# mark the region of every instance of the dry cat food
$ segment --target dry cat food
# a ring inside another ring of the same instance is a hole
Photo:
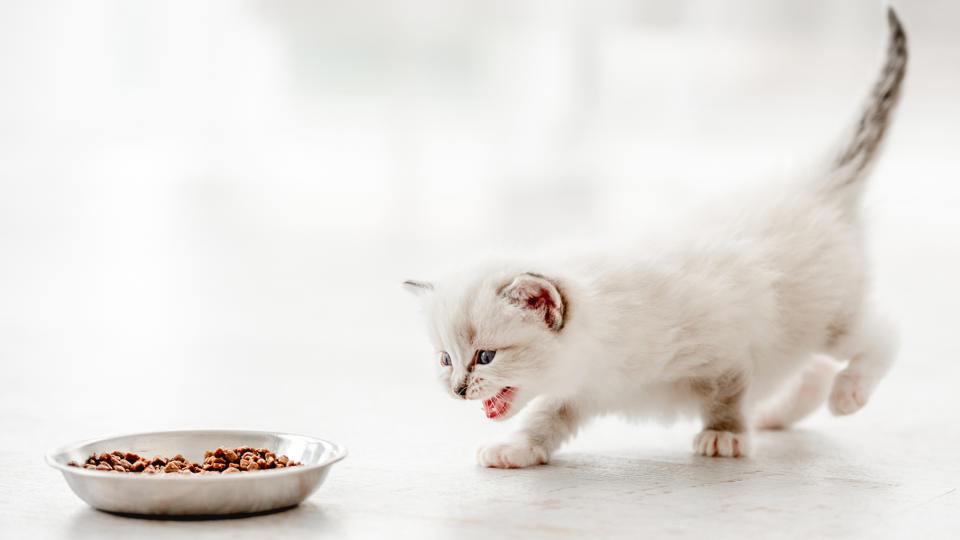
[[[167,458],[158,456],[151,459],[144,458],[134,453],[115,451],[111,453],[93,454],[81,465],[72,460],[68,465],[87,469],[133,473],[158,474],[166,473],[187,474],[223,474],[270,469],[278,469],[302,465],[302,463],[291,460],[285,455],[278,456],[266,449],[256,449],[251,447],[227,448],[220,447],[213,451],[207,451],[202,464],[188,461],[180,454],[172,458]]]

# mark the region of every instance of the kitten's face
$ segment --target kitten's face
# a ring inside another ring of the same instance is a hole
[[[418,282],[407,282],[406,286],[424,298],[429,331],[436,351],[434,360],[440,382],[455,399],[481,400],[486,417],[499,420],[509,418],[535,397],[548,389],[554,367],[549,360],[558,340],[563,323],[564,309],[563,299],[555,285],[545,278],[530,274],[502,274],[455,280],[435,286]]]

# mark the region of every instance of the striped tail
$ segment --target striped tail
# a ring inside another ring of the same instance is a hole
[[[889,27],[889,42],[881,75],[873,87],[869,100],[856,123],[852,134],[841,147],[840,151],[830,163],[826,181],[822,186],[825,196],[852,206],[859,200],[865,181],[876,158],[892,118],[892,114],[899,101],[902,83],[905,75],[908,56],[906,34],[892,6],[887,12]]]

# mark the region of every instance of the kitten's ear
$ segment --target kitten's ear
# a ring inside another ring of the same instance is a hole
[[[534,274],[522,274],[514,279],[511,283],[501,289],[500,295],[514,305],[522,309],[537,314],[542,321],[550,330],[558,331],[563,327],[565,308],[564,301],[557,287],[550,281],[542,276]]]
[[[434,288],[433,284],[428,282],[411,280],[408,280],[403,283],[404,288],[417,296],[421,296],[433,290]]]

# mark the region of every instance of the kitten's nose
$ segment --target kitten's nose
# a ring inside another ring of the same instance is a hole
[[[469,386],[465,383],[461,383],[461,385],[456,389],[456,393],[461,397],[465,399],[466,399],[467,387]]]

